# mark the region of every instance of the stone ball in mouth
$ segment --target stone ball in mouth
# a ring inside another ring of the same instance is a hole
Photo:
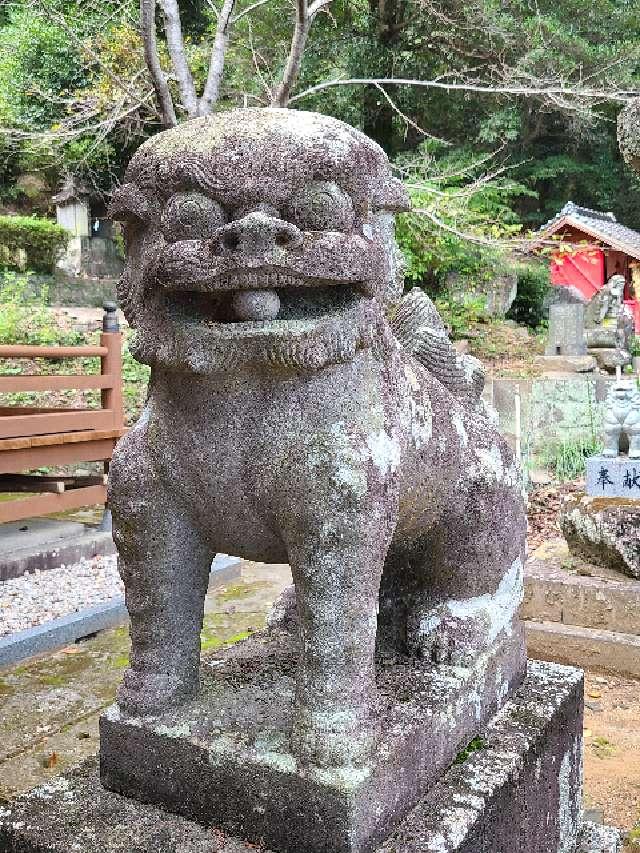
[[[233,313],[237,321],[265,321],[277,319],[280,309],[280,298],[274,290],[243,290],[235,293],[231,304]]]

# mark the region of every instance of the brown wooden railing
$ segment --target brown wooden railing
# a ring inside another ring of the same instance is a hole
[[[105,473],[115,444],[125,431],[123,410],[122,383],[121,335],[115,319],[115,306],[107,304],[100,345],[71,347],[0,345],[0,358],[22,359],[45,358],[50,359],[99,357],[102,361],[100,374],[77,374],[0,376],[0,393],[97,389],[101,391],[101,408],[56,408],[0,406],[0,492],[29,491],[42,493],[20,499],[0,502],[0,522],[12,521],[106,501],[106,477],[37,476],[23,473],[42,467],[54,467],[89,461],[105,461]]]

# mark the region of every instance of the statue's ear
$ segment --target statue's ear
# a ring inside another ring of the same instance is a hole
[[[374,185],[372,195],[372,207],[374,211],[378,211],[385,210],[394,213],[405,212],[411,210],[411,204],[409,195],[403,183],[398,179],[388,175],[386,178],[381,179]]]
[[[140,222],[144,222],[154,218],[152,208],[147,198],[136,185],[131,183],[125,183],[116,189],[111,198],[108,212],[110,217],[115,220],[123,220],[127,221],[136,220]]]

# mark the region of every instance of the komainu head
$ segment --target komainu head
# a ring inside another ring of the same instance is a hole
[[[383,331],[385,313],[401,295],[401,275],[394,235],[394,213],[409,207],[403,185],[391,176],[386,155],[372,140],[344,123],[319,114],[277,109],[238,109],[195,120],[155,136],[140,147],[128,167],[124,184],[113,194],[112,216],[124,222],[128,262],[118,291],[125,314],[137,331],[135,356],[149,364],[204,374],[236,370],[286,368],[313,370],[351,359],[359,349],[375,345]]]

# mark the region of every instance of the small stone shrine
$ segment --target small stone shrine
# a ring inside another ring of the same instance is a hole
[[[125,225],[128,261],[119,289],[122,307],[137,332],[136,357],[152,367],[148,407],[115,451],[109,485],[115,535],[131,621],[132,654],[115,704],[102,716],[99,772],[91,762],[0,809],[0,850],[24,853],[155,853],[268,850],[286,853],[615,853],[617,832],[582,824],[582,673],[571,668],[532,661],[527,665],[520,617],[526,522],[517,465],[480,401],[484,375],[477,360],[455,353],[432,302],[417,289],[404,298],[393,216],[408,204],[382,150],[363,134],[330,117],[290,110],[248,109],[197,119],[148,139],[135,154],[111,210]],[[201,661],[199,640],[209,563],[217,550],[261,561],[290,562],[295,583],[279,603],[268,630]]]
[[[577,556],[595,564],[616,570],[635,578],[640,578],[640,392],[636,378],[621,379],[620,371],[609,392],[605,406],[604,421],[604,447],[602,453],[586,460],[586,495],[576,495],[566,501],[561,512],[560,524],[571,551]]]

